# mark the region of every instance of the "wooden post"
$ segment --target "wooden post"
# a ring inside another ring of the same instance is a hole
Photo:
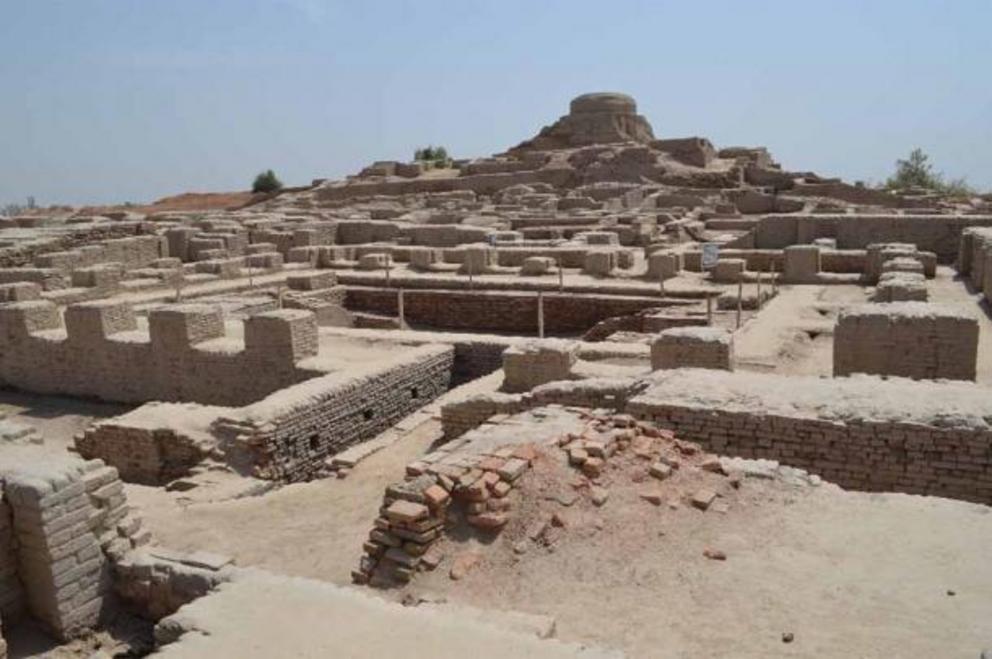
[[[762,300],[761,296],[762,290],[762,272],[759,270],[757,273],[757,281],[756,294],[757,298],[756,305],[757,310],[761,311],[760,310],[762,306]]]
[[[740,329],[741,325],[742,306],[743,286],[743,276],[741,275],[739,279],[738,286],[737,306],[736,313],[736,328]]]
[[[387,288],[391,285],[390,281],[391,259],[391,254],[387,254],[384,268],[385,270],[385,284]]]
[[[560,255],[557,260],[558,270],[559,288],[559,292],[563,293],[564,289],[563,278],[563,272],[562,259]]]
[[[543,293],[539,291],[537,295],[538,307],[538,337],[544,339],[544,306]]]
[[[706,307],[707,325],[712,325],[712,296],[707,295],[706,300]]]
[[[399,328],[401,329],[405,328],[405,319],[404,296],[404,290],[400,287],[398,290],[398,296],[397,300],[398,312]]]
[[[774,261],[772,261],[771,266],[771,281],[772,291],[773,295],[777,293],[777,284],[776,267]]]

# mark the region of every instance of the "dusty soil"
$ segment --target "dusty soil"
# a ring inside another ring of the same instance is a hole
[[[116,211],[131,212],[148,214],[157,212],[180,211],[233,210],[268,199],[270,195],[245,191],[240,192],[214,193],[204,193],[188,192],[162,198],[146,205],[119,205],[83,207],[76,212],[77,215],[84,216]]]
[[[765,305],[759,313],[752,315],[735,335],[735,358],[740,369],[795,375],[811,375],[832,376],[833,360],[833,326],[841,308],[868,302],[866,287],[850,285],[809,286],[781,286],[778,296]],[[940,266],[935,278],[927,281],[930,301],[965,310],[975,315],[980,325],[977,382],[984,385],[992,385],[992,313],[986,304],[981,303],[981,294],[972,293],[951,268]]]
[[[65,450],[72,445],[74,435],[83,431],[94,421],[122,414],[134,408],[131,406],[59,397],[35,395],[5,390],[0,390],[0,415],[14,421],[35,427],[42,435],[46,445],[55,450]]]
[[[557,619],[559,638],[624,649],[630,657],[768,656],[879,657],[974,656],[992,641],[992,576],[983,547],[992,535],[992,508],[938,498],[847,492],[828,484],[813,486],[747,478],[738,492],[720,499],[729,509],[701,512],[688,505],[656,507],[638,498],[641,483],[613,483],[607,503],[598,509],[586,500],[562,511],[571,519],[550,548],[532,544],[522,556],[513,551],[521,535],[510,528],[489,544],[465,535],[457,549],[449,548],[448,562],[462,549],[479,549],[483,562],[462,581],[450,581],[446,563],[435,572],[418,576],[406,590],[386,592],[397,599],[410,592],[488,608],[552,615]],[[233,555],[240,564],[346,584],[377,511],[384,487],[402,474],[403,466],[430,445],[438,430],[429,421],[395,444],[360,463],[348,478],[290,486],[264,496],[214,504],[182,506],[163,500],[159,489],[129,487],[129,497],[138,504],[159,543],[181,549],[204,549]],[[708,560],[702,552],[708,548],[726,552],[726,561]],[[781,641],[784,633],[795,635],[791,644]]]

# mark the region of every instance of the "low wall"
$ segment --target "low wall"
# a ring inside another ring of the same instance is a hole
[[[334,373],[289,387],[217,421],[214,425],[217,434],[235,441],[251,453],[258,477],[290,481],[306,480],[322,470],[327,457],[362,441],[372,438],[448,390],[454,361],[454,349],[449,346],[428,345],[412,349],[386,368],[365,374]]]
[[[992,418],[992,400],[984,388],[962,383],[915,382],[901,379],[884,380],[867,376],[832,379],[686,369],[655,373],[647,390],[629,401],[625,410],[636,418],[653,422],[715,452],[749,458],[767,458],[804,469],[846,488],[873,491],[895,491],[942,496],[992,504],[992,428],[986,420]]]
[[[140,519],[131,516],[117,472],[98,461],[85,461],[67,454],[55,455],[40,446],[3,446],[0,461],[0,515],[6,519],[0,523],[0,538],[7,546],[0,545],[0,596],[5,603],[1,615],[12,623],[25,613],[36,619],[54,636],[63,640],[79,636],[96,626],[108,601],[112,565],[124,554],[148,542],[149,534],[141,529]]]
[[[746,269],[755,272],[783,272],[785,259],[783,248],[765,249],[738,249],[720,249],[720,257],[727,259],[742,259],[746,261]],[[839,250],[824,248],[820,250],[822,272],[863,274],[866,264],[866,251],[862,249],[851,249]],[[701,272],[701,251],[690,250],[683,254],[685,270]]]
[[[537,294],[528,292],[429,290],[405,290],[404,295],[405,320],[409,323],[449,329],[537,334],[538,310]],[[609,317],[633,314],[645,309],[665,306],[658,298],[646,297],[543,293],[545,332],[555,334],[575,334],[584,332],[597,323]],[[349,286],[345,305],[351,310],[369,312],[394,316],[398,314],[396,289],[362,288]]]
[[[843,376],[856,373],[899,376],[920,379],[935,379],[942,378],[975,381],[976,375],[979,329],[977,319],[972,315],[953,307],[922,302],[897,302],[864,304],[842,310],[834,330],[834,376]]]
[[[153,223],[139,222],[108,222],[89,226],[77,225],[66,227],[65,232],[43,240],[0,249],[0,269],[30,266],[39,255],[55,252],[65,251],[96,244],[112,239],[138,235],[145,235],[155,232]]]
[[[177,305],[153,310],[149,315],[149,331],[139,331],[135,313],[128,304],[105,300],[69,306],[64,321],[56,305],[47,301],[30,301],[0,305],[0,382],[7,386],[37,393],[92,397],[119,402],[171,401],[182,400],[224,405],[243,405],[286,386],[322,373],[298,367],[296,362],[317,353],[317,328],[313,313],[300,310],[285,310],[254,315],[245,321],[244,341],[226,338],[221,309],[203,305]]]
[[[818,238],[836,238],[838,250],[865,249],[869,244],[892,242],[912,243],[922,250],[936,253],[940,263],[950,263],[956,258],[962,229],[973,226],[992,226],[992,215],[874,215],[848,214],[842,215],[796,214],[792,215],[769,215],[760,219],[754,233],[755,246],[762,249],[781,248],[791,245],[809,243]]]

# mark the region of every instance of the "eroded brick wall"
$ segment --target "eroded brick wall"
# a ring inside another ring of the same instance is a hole
[[[870,491],[894,491],[942,496],[992,504],[992,432],[985,430],[947,429],[910,423],[859,421],[841,422],[807,418],[727,411],[717,406],[706,407],[648,404],[635,399],[628,404],[626,411],[639,419],[653,422],[716,453],[743,457],[772,459],[807,470],[846,488]]]
[[[236,417],[217,421],[218,432],[235,438],[250,449],[258,476],[287,481],[305,480],[321,470],[327,457],[362,441],[370,439],[436,398],[449,388],[454,360],[454,349],[449,346],[428,345],[413,349],[388,367],[366,375],[331,374],[290,387],[238,412]]]
[[[183,401],[235,406],[250,403],[272,392],[322,373],[297,367],[296,362],[317,353],[317,328],[313,313],[301,310],[286,310],[257,314],[245,322],[244,341],[226,338],[221,310],[202,305],[180,305],[153,310],[149,316],[149,332],[139,331],[134,311],[126,303],[102,301],[72,305],[66,309],[64,325],[56,305],[42,300],[0,305],[0,382],[14,388],[39,393],[94,397],[114,402]]]
[[[404,290],[404,313],[406,322],[447,329],[508,332],[536,335],[538,327],[538,298],[536,293],[483,291],[474,292],[449,290]],[[642,297],[544,293],[544,331],[555,334],[575,334],[584,332],[597,323],[610,317],[634,314],[641,310],[663,306],[658,298]],[[398,312],[396,291],[388,289],[348,287],[346,304],[349,309],[396,316]]]

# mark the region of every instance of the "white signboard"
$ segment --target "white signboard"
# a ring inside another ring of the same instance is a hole
[[[704,271],[715,267],[719,258],[719,245],[715,243],[705,243],[702,245],[701,266]]]

